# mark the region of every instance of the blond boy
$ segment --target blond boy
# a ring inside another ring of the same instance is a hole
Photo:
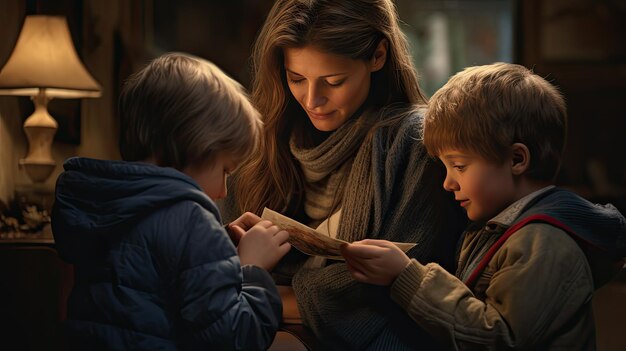
[[[363,282],[390,286],[391,296],[419,326],[439,340],[446,349],[469,349],[586,350],[595,348],[595,335],[591,304],[592,292],[608,279],[622,263],[626,226],[624,218],[613,206],[594,205],[572,193],[552,185],[560,164],[566,136],[566,106],[563,98],[555,87],[523,66],[504,63],[468,68],[452,77],[432,98],[424,122],[424,143],[429,153],[442,161],[448,171],[443,187],[451,192],[473,222],[466,231],[459,251],[456,275],[450,274],[436,264],[412,260],[388,242],[369,240],[345,246],[343,252],[354,279]]]

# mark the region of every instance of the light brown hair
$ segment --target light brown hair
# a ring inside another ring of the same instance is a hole
[[[417,75],[409,53],[407,40],[399,28],[397,12],[392,0],[278,0],[273,6],[255,43],[253,55],[253,78],[252,101],[264,118],[263,144],[240,170],[235,178],[235,193],[240,209],[260,213],[265,206],[283,212],[298,207],[303,195],[303,178],[300,170],[290,151],[288,143],[292,132],[304,136],[316,132],[304,123],[308,117],[289,92],[284,67],[283,48],[297,48],[312,45],[325,52],[359,60],[370,60],[381,40],[386,39],[388,43],[387,59],[383,69],[373,73],[368,101],[370,109],[379,109],[395,103],[409,103],[422,104],[427,101],[419,87]]]
[[[121,122],[120,131],[120,151],[123,159],[127,161],[144,161],[152,158],[159,166],[171,167],[181,170],[190,165],[211,161],[216,152],[224,152],[236,158],[243,159],[250,153],[259,140],[262,123],[258,111],[253,107],[241,85],[229,77],[214,64],[203,59],[182,53],[169,53],[156,58],[140,71],[130,76],[125,83],[121,93],[119,106]]]
[[[430,100],[424,122],[423,141],[430,155],[437,156],[447,149],[468,150],[492,162],[501,163],[507,158],[514,143],[522,143],[528,147],[531,157],[529,170],[526,174],[533,179],[550,181],[554,179],[559,169],[565,144],[567,129],[567,113],[564,98],[557,88],[544,79],[521,65],[505,63],[496,63],[490,65],[469,67],[453,76]]]

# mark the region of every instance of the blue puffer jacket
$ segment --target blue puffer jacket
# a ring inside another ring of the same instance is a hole
[[[65,170],[58,179],[52,218],[52,227],[58,251],[63,259],[75,265],[75,285],[68,304],[68,320],[65,325],[72,348],[83,350],[105,349],[126,350],[218,349],[265,349],[271,344],[282,314],[282,305],[274,283],[266,270],[253,266],[241,267],[236,249],[224,229],[216,206],[191,178],[176,170],[140,163],[73,158],[64,163]]]

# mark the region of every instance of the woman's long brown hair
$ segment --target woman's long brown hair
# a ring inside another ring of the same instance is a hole
[[[266,207],[292,216],[300,207],[303,197],[304,181],[300,169],[289,148],[289,139],[294,128],[305,128],[307,116],[289,91],[285,75],[283,49],[312,45],[326,52],[358,60],[370,60],[380,41],[386,39],[388,43],[387,59],[384,68],[372,74],[372,81],[368,101],[368,108],[379,109],[394,103],[423,104],[427,101],[418,84],[418,78],[409,53],[407,40],[400,29],[395,6],[391,0],[278,0],[273,6],[255,43],[252,60],[253,76],[252,101],[261,114],[264,122],[263,136],[261,145],[242,166],[234,177],[234,194],[240,210],[259,214]]]

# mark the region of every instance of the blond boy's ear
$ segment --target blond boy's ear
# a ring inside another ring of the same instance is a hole
[[[521,175],[527,171],[530,166],[531,156],[528,148],[525,144],[521,143],[514,143],[511,148],[511,170],[513,175]]]

